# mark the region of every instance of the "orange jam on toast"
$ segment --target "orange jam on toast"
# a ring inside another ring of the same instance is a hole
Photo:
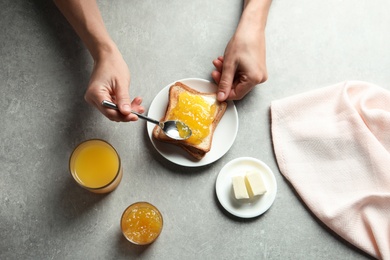
[[[214,120],[214,116],[216,107],[214,101],[210,102],[205,98],[201,96],[192,94],[187,92],[181,92],[178,97],[178,101],[176,106],[172,109],[168,119],[171,120],[179,120],[186,124],[191,130],[192,134],[190,138],[186,140],[187,143],[194,144],[200,144],[204,138],[206,138],[210,133],[210,126]]]

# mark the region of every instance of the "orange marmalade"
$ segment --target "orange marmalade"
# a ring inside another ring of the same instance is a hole
[[[131,205],[126,209],[122,216],[121,223],[121,227],[123,235],[131,242],[135,244],[142,245],[150,244],[158,237],[162,230],[163,225],[163,221],[162,216],[157,208],[150,204],[146,202],[139,202]]]
[[[191,130],[192,134],[190,138],[184,141],[191,144],[198,144],[202,142],[202,140],[208,136],[210,132],[210,126],[214,120],[214,115],[216,107],[214,99],[210,102],[205,98],[201,96],[192,94],[187,92],[181,92],[178,97],[178,101],[177,105],[173,108],[169,116],[168,120],[179,120],[186,124]]]

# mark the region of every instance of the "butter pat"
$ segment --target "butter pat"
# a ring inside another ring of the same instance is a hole
[[[248,195],[251,197],[258,196],[263,194],[267,191],[263,181],[260,173],[256,171],[250,171],[252,172],[248,172],[245,176],[245,182],[247,190]]]
[[[236,199],[248,199],[249,197],[248,191],[247,190],[245,180],[245,178],[246,177],[238,175],[240,176],[233,176],[232,179],[233,188],[234,194]]]

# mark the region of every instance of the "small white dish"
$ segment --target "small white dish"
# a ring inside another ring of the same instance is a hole
[[[277,191],[277,185],[275,177],[271,169],[263,162],[255,158],[247,157],[240,157],[242,158],[237,158],[231,161],[224,166],[219,173],[216,182],[216,195],[221,205],[230,213],[235,216],[242,218],[251,218],[259,216],[269,209],[273,203],[275,199]],[[237,200],[234,195],[232,184],[232,177],[238,175],[243,175],[247,172],[253,170],[260,171],[265,186],[268,191],[264,194],[251,199]]]
[[[193,158],[184,150],[178,146],[157,141],[151,136],[155,125],[151,123],[147,122],[147,129],[149,137],[153,145],[161,155],[170,161],[176,164],[189,167],[197,167],[206,165],[212,163],[222,157],[231,147],[236,137],[238,129],[238,114],[235,106],[232,101],[228,101],[228,105],[224,115],[220,121],[214,133],[211,150],[200,161]],[[207,80],[195,78],[184,79],[178,80],[169,84],[158,93],[151,104],[147,115],[152,118],[159,119],[163,117],[168,106],[169,90],[170,86],[179,81],[201,92],[215,92],[217,88],[215,84]]]

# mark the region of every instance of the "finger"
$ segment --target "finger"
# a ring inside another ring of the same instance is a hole
[[[221,78],[221,74],[223,66],[223,58],[220,56],[212,62],[216,70],[212,71],[211,75],[214,80],[216,84],[219,84]]]
[[[102,113],[104,115],[109,119],[112,121],[118,122],[122,122],[137,121],[138,119],[139,118],[135,115],[131,113],[130,113],[127,115],[121,114],[123,113],[119,110],[117,110],[103,106],[101,102],[100,104],[97,104],[96,106]],[[110,101],[118,106],[116,99],[112,98],[106,97],[102,99]],[[142,102],[142,98],[141,100],[136,102],[136,103],[140,104]]]
[[[117,122],[123,121],[121,119],[123,116],[119,111],[108,108],[103,108],[105,109],[101,111],[103,115],[105,115],[109,120]]]
[[[244,82],[238,82],[235,87],[233,87],[228,97],[229,100],[239,100],[241,99],[253,89],[254,85],[248,82]]]
[[[130,115],[124,115],[118,110],[111,108],[106,107],[102,105],[102,103],[98,104],[96,104],[96,107],[100,110],[102,114],[106,116],[109,120],[117,122],[121,122],[121,121],[125,122],[129,121],[133,121],[137,120],[137,117],[133,115],[129,114]],[[110,101],[115,104],[116,101],[114,100],[110,100],[110,98],[104,98],[104,100]]]
[[[130,99],[128,86],[119,85],[115,90],[115,97],[116,103],[121,113],[126,116],[130,114],[131,112],[131,104]]]
[[[213,60],[213,64],[217,71],[222,72],[223,64],[224,63],[220,60],[218,59],[214,59],[216,60]]]
[[[228,62],[224,61],[223,63],[223,67],[220,80],[218,85],[217,96],[218,101],[224,101],[228,98],[230,91],[231,91],[235,73],[237,66],[232,62]]]
[[[144,113],[145,110],[143,106],[141,106],[142,102],[142,98],[141,97],[137,97],[133,99],[131,103],[131,110],[132,110],[139,113]],[[127,122],[132,121],[136,121],[138,120],[138,116],[132,113],[131,113],[127,115],[120,114],[120,121]]]
[[[144,113],[145,111],[144,107],[142,105],[141,107],[142,101],[143,101],[141,97],[136,97],[136,99],[135,97],[131,103],[131,107],[132,109],[133,110],[139,113]]]
[[[211,75],[214,80],[216,84],[219,84],[221,77],[221,73],[219,71],[213,70],[215,71],[212,71]]]

